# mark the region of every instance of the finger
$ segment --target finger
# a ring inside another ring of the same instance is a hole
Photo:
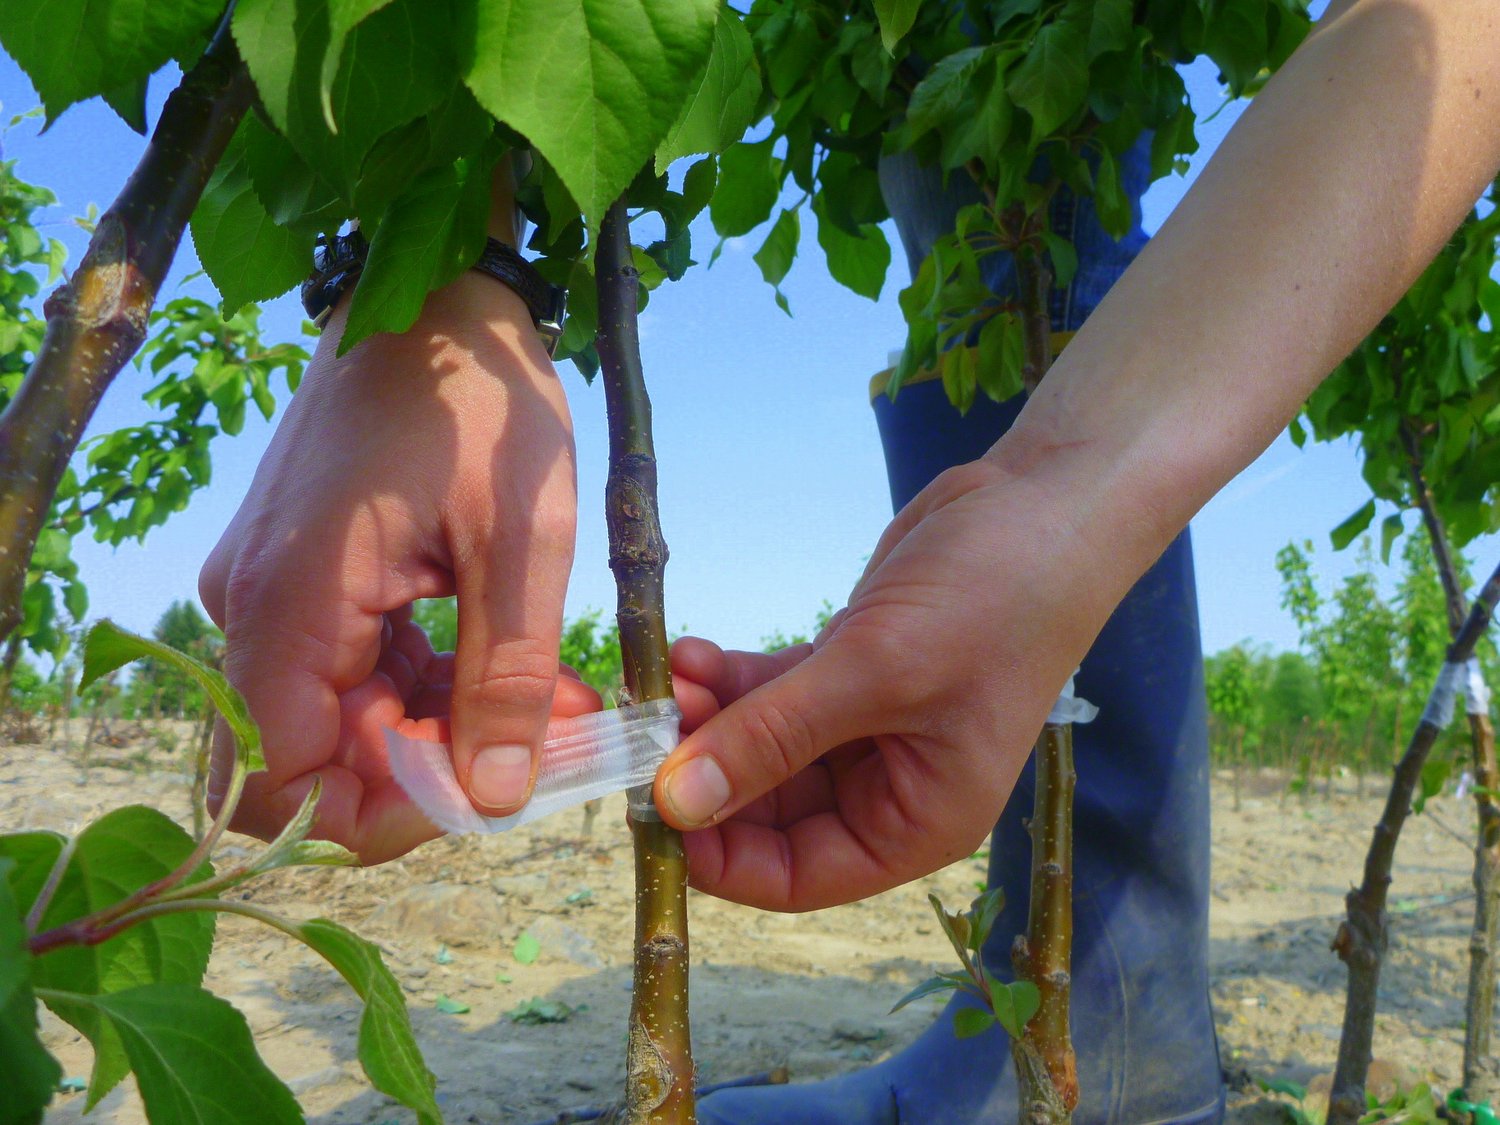
[[[455,772],[477,810],[490,816],[513,813],[529,796],[559,677],[558,658],[566,584],[572,561],[574,524],[572,461],[565,456],[550,466],[526,466],[526,471],[542,474],[528,486],[524,479],[505,482],[506,492],[522,494],[491,502],[504,518],[503,526],[487,526],[483,518],[472,521],[454,544],[455,579],[458,592],[458,640],[452,693]]]
[[[721,708],[725,707],[790,669],[813,653],[813,646],[806,643],[787,647],[772,653],[726,650],[703,638],[685,637],[674,643],[671,651],[672,673],[705,687],[715,696]]]
[[[852,647],[831,644],[777,676],[778,655],[728,654],[719,689],[730,692],[753,683],[762,673],[774,676],[754,687],[688,737],[666,762],[656,780],[655,799],[670,824],[685,831],[719,821],[776,786],[825,752],[881,726],[883,699],[868,687],[866,665],[851,657]],[[798,660],[797,654],[789,653],[784,659]]]

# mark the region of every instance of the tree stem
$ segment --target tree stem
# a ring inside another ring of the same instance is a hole
[[[1036,745],[1036,788],[1034,810],[1029,829],[1032,840],[1031,890],[1027,934],[1015,937],[1011,959],[1018,979],[1031,981],[1040,993],[1040,1007],[1026,1026],[1024,1039],[1011,1041],[1020,1085],[1020,1119],[1023,1125],[1048,1125],[1069,1121],[1079,1096],[1076,1062],[1070,1036],[1070,976],[1073,923],[1072,809],[1075,778],[1071,724],[1046,724]]]
[[[618,587],[617,613],[626,690],[631,702],[673,698],[663,597],[663,573],[668,554],[659,523],[650,403],[643,378],[637,331],[638,274],[632,263],[627,211],[623,198],[612,205],[601,224],[596,266],[600,328],[597,343],[608,414],[610,461],[606,500],[611,566]],[[686,1125],[696,1120],[688,1000],[687,866],[681,836],[649,811],[650,793],[631,793],[636,875],[636,945],[627,1059],[627,1120],[633,1125]]]
[[[46,333],[30,370],[0,418],[0,638],[9,634],[21,620],[20,606],[29,560],[59,481],[104,391],[142,342],[155,295],[174,256],[183,231],[220,156],[249,105],[254,90],[226,27],[222,26],[209,47],[168,100],[144,154],[119,196],[99,221],[78,270],[45,301]]]
[[[1494,1011],[1495,974],[1494,955],[1500,909],[1500,804],[1493,795],[1500,787],[1500,771],[1497,766],[1494,730],[1488,714],[1470,712],[1467,717],[1470,730],[1471,757],[1475,778],[1478,829],[1474,852],[1475,915],[1471,933],[1463,1063],[1464,1088],[1470,1102],[1493,1102],[1500,1093],[1500,1075],[1490,1049]],[[1456,638],[1468,610],[1452,546],[1424,475],[1420,438],[1412,426],[1404,422],[1399,432],[1407,454],[1413,490],[1424,521],[1445,596],[1451,635]]]
[[[1387,898],[1395,848],[1423,767],[1440,731],[1426,714],[1416,726],[1404,754],[1397,763],[1387,801],[1367,853],[1361,885],[1346,896],[1346,918],[1340,925],[1331,946],[1348,968],[1345,1011],[1336,1067],[1331,1092],[1327,1125],[1353,1125],[1366,1113],[1365,1083],[1371,1061],[1379,976],[1388,938]],[[1500,566],[1484,585],[1447,651],[1446,660],[1451,663],[1467,662],[1488,625],[1500,595]]]

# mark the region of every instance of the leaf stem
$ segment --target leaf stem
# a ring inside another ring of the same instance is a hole
[[[67,839],[60,851],[25,919],[24,925],[28,935],[35,934],[61,882],[64,872],[72,859],[77,847],[77,836]]]
[[[663,594],[663,575],[668,553],[659,522],[650,402],[645,387],[637,336],[638,276],[632,262],[627,209],[623,197],[610,207],[601,225],[596,263],[599,318],[598,349],[608,414],[610,465],[606,494],[611,566],[618,588],[617,614],[626,691],[632,701],[673,698]],[[648,792],[631,792],[631,825],[635,848],[636,904],[634,979],[627,1052],[627,1120],[633,1125],[688,1125],[696,1120],[688,1000],[687,866],[681,836],[653,814],[638,811],[651,800]]]
[[[48,516],[54,493],[87,423],[111,381],[144,339],[150,309],[190,216],[215,165],[249,105],[253,88],[224,23],[203,55],[168,100],[144,155],[119,196],[99,220],[78,270],[44,304],[48,327],[31,368],[0,418],[0,639],[21,621],[21,600],[30,556]]]

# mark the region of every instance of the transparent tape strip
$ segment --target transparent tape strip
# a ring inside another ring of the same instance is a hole
[[[1465,687],[1468,676],[1467,664],[1445,662],[1439,671],[1433,688],[1420,720],[1442,730],[1447,727],[1453,716],[1457,695]]]
[[[457,781],[448,745],[417,740],[389,730],[385,733],[393,776],[428,819],[447,832],[494,834],[612,793],[651,783],[661,764],[680,740],[681,713],[673,700],[658,700],[550,723],[532,797],[517,813],[503,817],[488,817],[476,811]]]
[[[1479,658],[1476,656],[1469,659],[1466,666],[1465,691],[1467,712],[1471,715],[1489,715],[1491,692],[1485,680]]]
[[[1075,673],[1068,680],[1045,722],[1050,725],[1080,724],[1092,721],[1098,715],[1098,707],[1075,694]]]

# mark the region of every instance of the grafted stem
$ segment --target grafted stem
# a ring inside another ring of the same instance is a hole
[[[1470,966],[1467,991],[1463,1067],[1464,1090],[1470,1103],[1493,1102],[1500,1093],[1500,1073],[1491,1052],[1495,983],[1494,953],[1500,909],[1500,804],[1493,795],[1500,790],[1500,771],[1497,767],[1494,729],[1487,713],[1468,712],[1467,718],[1470,731],[1471,757],[1475,778],[1478,828],[1474,856],[1475,915],[1469,944]],[[1451,636],[1456,637],[1468,612],[1458,569],[1445,527],[1425,477],[1420,438],[1410,423],[1402,425],[1400,434],[1406,453],[1414,494],[1426,528],[1444,592]]]
[[[611,568],[617,581],[619,626],[626,691],[633,702],[673,698],[663,597],[663,574],[668,555],[659,522],[650,403],[643,378],[637,331],[638,276],[632,262],[627,213],[623,198],[610,207],[601,226],[596,266],[600,328],[597,341],[608,414],[610,457],[606,502]],[[689,955],[686,910],[686,864],[681,835],[641,808],[649,806],[649,791],[631,794],[636,876],[636,940],[627,1061],[627,1120],[633,1125],[687,1125],[695,1120],[688,996]]]
[[[1395,770],[1387,801],[1366,855],[1362,883],[1346,895],[1346,916],[1332,941],[1332,948],[1346,964],[1348,972],[1344,1018],[1327,1119],[1330,1125],[1354,1125],[1366,1112],[1365,1083],[1371,1061],[1379,977],[1388,940],[1387,901],[1394,851],[1423,767],[1440,731],[1428,712],[1419,721]],[[1446,653],[1447,662],[1458,664],[1468,661],[1490,621],[1500,594],[1500,570],[1498,566],[1480,591]]]
[[[252,85],[225,25],[221,27],[209,47],[168,100],[145,152],[119,196],[98,222],[88,248],[76,271],[45,302],[47,329],[33,364],[0,419],[0,639],[9,634],[21,620],[21,601],[29,560],[62,474],[106,388],[143,341],[150,310],[189,219],[213,169],[251,101]]]
[[[1028,829],[1032,839],[1031,889],[1027,933],[1016,937],[1012,950],[1012,964],[1018,979],[1032,981],[1041,996],[1038,1010],[1026,1026],[1024,1038],[1011,1041],[1020,1086],[1020,1119],[1027,1125],[1070,1121],[1078,1099],[1077,1065],[1070,1037],[1071,952],[1073,933],[1072,813],[1075,778],[1071,724],[1046,724],[1036,745],[1036,787],[1034,813]]]

